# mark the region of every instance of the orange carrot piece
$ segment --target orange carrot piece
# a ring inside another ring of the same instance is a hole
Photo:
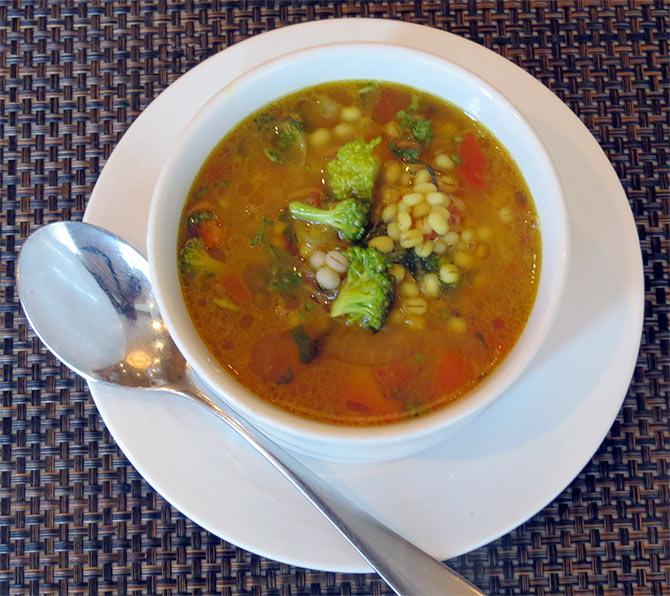
[[[432,389],[435,396],[440,396],[460,390],[472,380],[473,371],[470,363],[465,357],[458,353],[447,351],[442,356],[438,362],[434,372]]]
[[[343,375],[342,380],[343,390],[346,396],[346,401],[352,404],[358,404],[368,408],[369,412],[375,414],[381,414],[392,413],[396,408],[391,400],[386,399],[377,381],[374,376],[366,367],[355,365],[350,365],[342,368]],[[361,407],[355,408],[360,411]]]

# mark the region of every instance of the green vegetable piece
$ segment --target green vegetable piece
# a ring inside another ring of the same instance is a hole
[[[413,417],[418,417],[423,415],[428,412],[428,406],[422,401],[416,398],[412,398],[404,402],[403,406],[408,416]]]
[[[231,312],[239,312],[240,310],[236,303],[230,299],[226,297],[214,297],[211,301],[213,305],[214,305],[222,309],[227,310]]]
[[[380,165],[378,160],[372,153],[374,148],[382,141],[378,136],[367,144],[360,138],[346,144],[339,149],[335,158],[326,164],[326,174],[327,182],[336,200],[343,200],[352,196],[361,199],[370,200]]]
[[[306,364],[312,361],[318,354],[318,343],[310,338],[301,324],[291,330],[291,336],[297,348],[300,361]]]
[[[375,81],[371,81],[366,84],[362,87],[358,89],[358,93],[360,96],[364,96],[370,93],[376,89],[378,85],[379,84]]]
[[[278,293],[288,293],[294,290],[300,283],[302,278],[299,272],[287,264],[277,260],[272,265],[270,269],[270,280],[269,287],[270,291]]]
[[[421,147],[413,145],[411,146],[402,146],[392,141],[389,142],[389,147],[394,154],[405,162],[414,163],[419,161],[421,151]]]
[[[392,278],[388,272],[388,264],[383,255],[376,249],[368,247],[352,247],[345,252],[349,262],[349,267],[346,278],[331,308],[331,317],[345,316],[348,323],[357,325],[363,328],[375,331],[381,329],[384,324],[390,308],[394,292],[394,284]]]
[[[191,214],[188,218],[188,223],[192,226],[196,226],[204,222],[214,220],[214,214],[210,211],[199,211]]]
[[[342,239],[349,242],[355,242],[363,236],[368,223],[369,202],[350,198],[337,203],[329,209],[321,209],[311,205],[299,202],[291,202],[288,207],[290,213],[296,219],[316,224],[324,224],[335,228]]]
[[[203,241],[199,238],[190,238],[184,245],[179,253],[179,261],[181,271],[186,274],[196,274],[211,275],[219,273],[224,270],[224,264],[209,255]]]
[[[396,118],[406,134],[414,141],[419,143],[425,146],[429,144],[432,139],[432,129],[431,122],[412,112],[403,110],[396,113]]]
[[[265,242],[268,229],[274,224],[273,220],[262,216],[260,226],[258,230],[250,242],[251,246],[256,246],[264,242]]]
[[[296,163],[303,163],[306,155],[306,147],[302,124],[297,118],[290,117],[280,121],[275,125],[270,138],[270,146],[264,149],[264,154],[271,163],[283,164],[291,162]]]
[[[414,277],[420,277],[429,272],[438,272],[440,268],[440,257],[434,253],[426,257],[421,257],[417,256],[414,250],[411,249],[404,252],[397,261],[404,266],[407,270],[411,272]]]

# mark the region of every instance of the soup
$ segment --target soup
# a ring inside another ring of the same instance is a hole
[[[492,134],[453,105],[414,89],[383,82],[347,81],[308,88],[274,102],[251,115],[225,136],[203,165],[192,186],[181,217],[178,255],[183,296],[194,325],[210,352],[238,381],[262,398],[292,413],[327,423],[361,425],[392,423],[429,413],[463,397],[495,369],[515,345],[531,312],[540,276],[541,239],[532,198],[517,165]]]

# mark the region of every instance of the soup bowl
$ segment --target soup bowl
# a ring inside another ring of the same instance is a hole
[[[253,69],[223,88],[195,116],[178,139],[158,179],[152,200],[148,234],[148,254],[151,276],[160,309],[168,329],[201,382],[282,445],[303,454],[337,461],[366,462],[405,457],[440,442],[466,425],[510,388],[530,363],[547,336],[556,315],[566,275],[568,252],[568,233],[565,203],[557,173],[538,136],[514,106],[489,84],[463,68],[428,53],[385,44],[347,43],[321,46],[288,54]],[[377,80],[398,83],[421,90],[448,101],[485,126],[502,142],[520,169],[531,192],[539,220],[542,242],[542,268],[535,301],[523,333],[502,363],[466,395],[444,407],[421,417],[386,425],[357,427],[327,424],[303,418],[272,405],[243,386],[210,353],[192,324],[181,290],[177,261],[179,221],[188,192],[201,166],[221,139],[248,115],[278,98],[317,84],[346,80]]]

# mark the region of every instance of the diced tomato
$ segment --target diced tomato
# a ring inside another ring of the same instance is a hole
[[[471,363],[463,356],[456,352],[447,351],[442,356],[438,362],[434,372],[432,392],[435,397],[440,396],[457,391],[465,387],[472,379],[473,372]]]
[[[243,306],[249,303],[252,298],[252,294],[244,282],[240,275],[233,274],[226,277],[222,283],[226,293],[238,306]]]
[[[209,221],[205,221],[198,225],[198,234],[207,248],[211,248],[222,245],[225,236],[225,231],[223,227],[215,221],[211,220]]]
[[[459,172],[461,176],[467,184],[476,189],[482,189],[485,185],[485,180],[484,176],[487,165],[485,157],[474,134],[469,132],[463,139],[458,148],[458,153],[461,160],[459,167]]]
[[[408,107],[411,101],[410,95],[405,92],[390,88],[383,88],[379,97],[372,110],[372,118],[375,123],[384,125],[394,119],[397,112],[402,110]]]

